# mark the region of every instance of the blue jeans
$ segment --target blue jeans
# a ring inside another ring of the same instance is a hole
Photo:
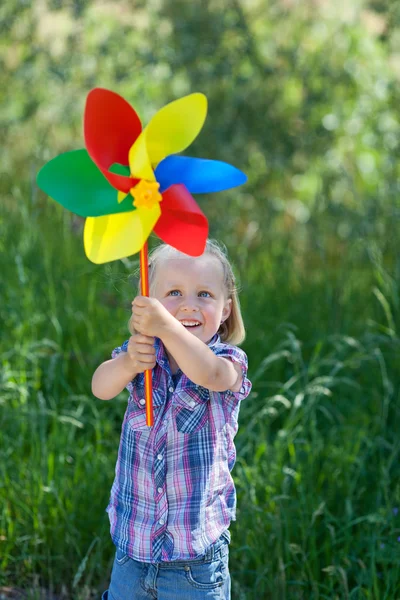
[[[204,556],[193,560],[152,563],[139,562],[130,558],[124,553],[117,549],[112,572],[110,587],[102,596],[102,600],[230,600],[230,578],[228,566],[229,544],[229,532],[225,532],[208,550]]]

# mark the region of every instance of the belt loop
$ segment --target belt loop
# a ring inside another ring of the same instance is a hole
[[[212,562],[215,558],[215,548],[216,542],[214,542],[210,548],[210,556],[209,558]]]
[[[207,561],[211,560],[211,561],[215,559],[217,553],[221,548],[225,540],[229,545],[230,541],[230,534],[229,530],[225,530],[221,535],[208,549],[206,552],[205,556],[205,560]]]
[[[215,556],[215,546],[216,542],[214,542],[207,550],[205,555],[205,559],[204,560],[208,562],[209,561],[213,561]]]

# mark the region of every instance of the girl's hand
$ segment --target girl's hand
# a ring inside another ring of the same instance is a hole
[[[156,336],[161,338],[170,323],[175,321],[175,320],[165,307],[155,298],[141,296],[137,296],[132,303],[133,325],[135,330],[147,336]]]
[[[127,349],[127,353],[132,361],[132,366],[135,372],[139,373],[153,369],[156,363],[156,360],[154,344],[154,337],[150,337],[139,333],[130,337]]]

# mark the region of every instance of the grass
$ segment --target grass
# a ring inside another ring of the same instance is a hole
[[[384,247],[376,232],[348,241],[340,256],[328,250],[327,238],[320,238],[324,253],[296,245],[305,231],[298,228],[285,235],[275,231],[273,224],[265,234],[269,247],[230,247],[242,279],[242,302],[249,333],[244,347],[249,356],[253,393],[242,405],[237,445],[238,457],[234,473],[238,494],[238,519],[232,526],[231,566],[234,598],[238,600],[353,599],[395,600],[400,597],[399,374],[399,280],[398,237]],[[43,587],[66,599],[85,600],[97,597],[107,585],[113,554],[105,510],[112,481],[126,394],[106,404],[91,397],[90,381],[93,370],[126,335],[135,259],[98,267],[84,259],[81,241],[81,222],[51,203],[34,197],[18,204],[9,196],[0,208],[1,296],[0,454],[0,584],[30,590],[32,600]],[[308,227],[310,237],[327,231],[327,214],[318,214]]]
[[[238,580],[245,582],[250,591],[252,576],[258,581],[248,597],[287,598],[396,598],[400,576],[398,563],[400,524],[397,514],[399,442],[396,438],[399,411],[394,406],[396,393],[388,378],[390,358],[386,360],[375,336],[367,336],[363,344],[347,338],[335,336],[306,363],[297,340],[290,331],[276,355],[276,360],[289,363],[292,375],[282,382],[268,383],[266,394],[255,399],[258,410],[245,404],[241,419],[249,424],[240,431],[238,439],[239,460],[236,472],[240,507],[238,526],[243,534],[241,519],[249,526],[246,539],[249,552],[238,552]]]

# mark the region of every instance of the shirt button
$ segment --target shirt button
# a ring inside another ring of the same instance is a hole
[[[174,388],[172,387],[173,386],[169,387],[169,392],[172,393],[174,392]]]
[[[194,400],[193,400],[189,402],[189,405],[192,407],[194,407],[196,403]]]
[[[162,460],[163,456],[162,454],[158,454],[157,457],[158,460]]]
[[[163,489],[162,487],[158,487],[157,489],[158,493],[160,493],[164,490]]]
[[[160,519],[159,522],[160,525],[162,525],[166,522],[165,521],[164,519]]]
[[[145,404],[145,398],[144,400],[143,398],[139,400],[140,404],[143,405]]]

